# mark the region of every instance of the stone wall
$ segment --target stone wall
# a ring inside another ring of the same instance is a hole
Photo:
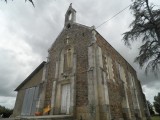
[[[51,115],[48,115],[44,116],[36,116],[24,117],[26,116],[21,117],[17,118],[19,117],[15,118],[15,120],[74,120],[72,116],[66,115],[53,115],[55,116]]]
[[[25,90],[21,90],[19,91],[18,91],[15,104],[14,109],[12,116],[13,117],[15,117],[21,115],[22,105],[23,107],[23,101],[25,93]]]
[[[42,80],[43,70],[43,68],[42,68],[36,72],[34,76],[33,76],[25,82],[25,83],[18,91],[15,104],[14,109],[12,117],[13,116],[14,117],[22,115],[21,114],[23,103],[24,98],[25,94],[25,90],[28,88],[30,88],[36,86],[40,84]]]
[[[135,107],[133,103],[135,102],[133,99],[131,83],[129,80],[128,72],[131,73],[134,78],[134,80],[138,82],[135,70],[132,67],[101,35],[97,33],[95,37],[94,36],[92,29],[85,26],[80,25],[76,24],[71,24],[70,28],[64,28],[52,46],[49,50],[48,69],[47,87],[46,98],[46,105],[50,104],[54,101],[53,109],[51,114],[60,114],[61,94],[61,85],[64,83],[71,83],[70,79],[73,78],[73,82],[74,82],[73,86],[74,92],[73,98],[74,102],[72,107],[71,105],[71,114],[77,119],[88,119],[93,118],[97,120],[114,119],[131,119],[131,120],[135,119],[135,110],[139,112],[139,117],[145,117],[143,110],[143,105],[138,110],[133,107]],[[76,58],[75,64],[71,64],[73,65],[70,71],[66,72],[64,66],[61,66],[62,60],[61,56],[64,50],[70,47],[73,48],[74,53],[74,57]],[[112,79],[104,78],[109,73],[107,73],[104,60],[106,56],[110,57],[112,61],[113,76]],[[124,70],[123,76],[124,74],[125,81],[120,78],[119,73],[117,66],[118,62]],[[108,89],[109,103],[106,103],[106,99],[104,95],[105,93],[104,89]],[[88,76],[92,74],[94,81],[93,85],[89,85],[90,84],[88,80],[92,78]],[[138,97],[142,94],[142,90],[138,89],[137,90]],[[95,93],[91,94],[88,90],[92,89],[92,86]],[[142,103],[139,97],[138,102],[134,103],[137,105]],[[89,65],[91,61],[93,61],[93,66]],[[94,60],[89,61],[90,53],[92,54],[90,59]],[[93,104],[92,102],[90,97],[93,97]],[[55,91],[54,96],[51,92]],[[75,67],[75,71],[71,70]],[[87,51],[90,49],[92,52]],[[102,58],[102,64],[100,61]],[[104,75],[101,76],[102,72]],[[95,43],[94,39],[97,41]]]
[[[137,76],[135,71],[130,64],[128,64],[126,60],[107,42],[106,41],[98,32],[96,36],[97,38],[97,45],[101,47],[103,54],[110,56],[112,59],[113,69],[114,77],[113,79],[115,80],[108,80],[109,96],[110,105],[111,115],[113,119],[118,119],[123,118],[128,120],[129,119],[135,119],[135,110],[133,106],[133,97],[131,94],[131,85],[129,79],[128,72],[130,72],[134,78],[134,79],[136,83],[140,81],[137,80]],[[145,118],[144,111],[144,106],[142,106],[143,104],[140,99],[141,99],[142,92],[140,84],[136,84],[139,103],[141,105],[140,109],[142,109],[138,112],[142,113],[144,113],[140,116],[140,114],[138,115],[142,118]],[[126,83],[123,83],[125,82],[121,80],[119,76],[119,72],[116,66],[116,63],[119,63],[124,69],[125,76],[126,80]],[[124,85],[126,84],[126,95],[128,100],[128,104],[127,107],[123,107],[123,105],[122,105],[125,93],[124,88],[125,88]]]
[[[32,87],[37,85],[41,83],[42,79],[43,72],[43,68],[38,71],[37,72],[34,76],[29,79],[20,90]]]
[[[61,85],[64,83],[68,83],[72,84],[72,88],[71,93],[73,92],[73,102],[72,100],[73,105],[71,107],[71,114],[73,114],[76,116],[80,116],[85,114],[86,110],[86,106],[88,103],[88,84],[87,80],[88,60],[88,46],[90,42],[91,36],[91,30],[84,26],[76,24],[71,24],[70,28],[64,28],[63,30],[57,38],[49,50],[48,71],[48,77],[46,96],[46,101],[45,105],[50,104],[53,102],[53,97],[54,99],[55,97],[52,110],[53,108],[53,110],[51,114],[60,114],[61,94]],[[69,47],[74,50],[73,51],[73,62],[72,66],[70,70],[65,69],[64,66],[61,66],[63,57],[62,58],[62,53]],[[54,80],[56,84],[53,88],[53,84]],[[55,91],[54,97],[53,96],[52,91]],[[57,65],[59,67],[56,67],[56,63]]]

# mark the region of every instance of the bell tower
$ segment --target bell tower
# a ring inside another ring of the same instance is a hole
[[[69,28],[71,26],[69,25],[76,22],[76,12],[72,7],[72,3],[71,3],[65,15],[65,25],[64,23],[65,27]]]

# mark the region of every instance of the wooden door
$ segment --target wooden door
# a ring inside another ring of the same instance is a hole
[[[61,96],[62,94],[61,101],[61,113],[65,114],[69,114],[70,102],[70,84],[66,84],[62,86],[62,92]]]

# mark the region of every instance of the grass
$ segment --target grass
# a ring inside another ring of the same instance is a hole
[[[160,120],[160,116],[154,116],[153,115],[152,120]]]

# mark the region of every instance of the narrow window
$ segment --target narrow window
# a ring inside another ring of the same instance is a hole
[[[126,78],[124,68],[122,67],[123,66],[118,63],[115,64],[117,64],[116,67],[117,65],[117,70],[119,79],[123,81],[125,84],[126,82]]]
[[[72,66],[72,52],[71,48],[69,48],[65,51],[64,58],[64,70],[69,70]]]
[[[67,67],[70,68],[71,66],[71,49],[68,49],[67,52]]]
[[[72,18],[72,13],[70,11],[68,18],[69,22]]]
[[[114,78],[113,69],[112,59],[108,56],[106,56],[105,62],[106,66],[107,76],[107,78],[113,80],[115,82]]]
[[[133,78],[131,74],[132,73],[128,73],[129,81],[130,86],[133,87]]]

